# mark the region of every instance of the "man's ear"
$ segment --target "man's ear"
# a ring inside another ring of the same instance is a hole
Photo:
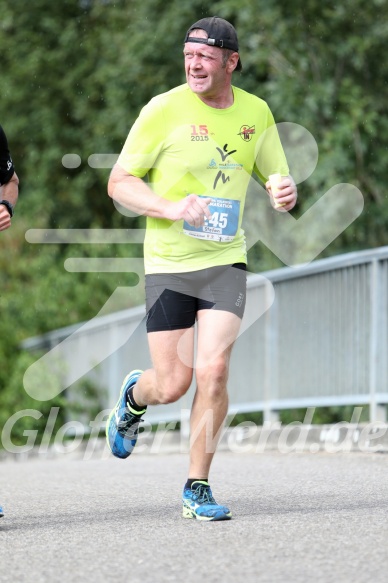
[[[238,62],[239,58],[239,54],[236,52],[235,52],[231,54],[227,62],[227,71],[231,73],[236,69]]]

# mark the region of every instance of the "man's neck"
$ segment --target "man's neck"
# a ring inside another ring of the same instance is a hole
[[[234,96],[233,91],[231,85],[226,92],[220,95],[215,96],[207,95],[203,95],[197,94],[200,100],[210,107],[218,109],[224,109],[228,108],[232,106],[234,102]]]

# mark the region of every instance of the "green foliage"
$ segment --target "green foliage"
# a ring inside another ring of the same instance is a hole
[[[300,423],[307,422],[316,425],[321,425],[333,423],[348,422],[352,421],[352,416],[356,413],[356,417],[353,418],[362,423],[369,421],[369,407],[366,405],[361,408],[361,411],[355,411],[354,407],[350,406],[322,407],[318,407],[313,410],[308,412],[308,408],[303,408],[288,410],[279,410],[279,420],[282,425],[286,425],[297,422]],[[259,411],[247,413],[239,413],[232,416],[229,420],[228,425],[232,427],[248,422],[254,423],[259,426],[263,424],[263,413]]]
[[[361,0],[348,0],[341,3],[298,0],[291,3],[284,0],[274,0],[257,10],[253,2],[245,2],[237,17],[237,28],[247,27],[241,39],[243,64],[245,71],[240,82],[242,86],[266,99],[270,105],[278,122],[287,121],[297,123],[308,129],[316,139],[319,149],[319,159],[317,167],[309,179],[298,187],[300,198],[298,214],[305,212],[318,198],[332,186],[340,182],[351,182],[363,192],[365,203],[363,215],[325,250],[321,256],[385,245],[388,220],[387,196],[384,181],[384,175],[388,154],[386,132],[387,121],[385,99],[388,65],[382,57],[388,38],[388,3],[384,0],[375,0],[366,4]],[[251,269],[273,268],[282,265],[264,246],[257,246],[250,257]],[[222,2],[222,6],[234,6],[232,2]]]
[[[369,407],[365,405],[355,412],[355,407],[349,406],[321,407],[314,408],[314,410],[307,415],[307,408],[279,411],[280,422],[285,425],[290,423],[297,422],[303,423],[305,419],[310,419],[312,414],[311,424],[320,425],[334,423],[351,422],[353,417],[353,422],[365,423],[369,421]]]
[[[207,2],[188,0],[69,0],[60,3],[47,0],[6,0],[2,5],[0,28],[1,80],[0,123],[5,127],[20,180],[20,197],[11,230],[0,234],[0,307],[1,311],[0,372],[1,421],[28,402],[21,383],[28,356],[18,349],[24,338],[94,317],[117,286],[132,286],[130,274],[68,273],[62,265],[68,257],[125,257],[134,252],[123,245],[31,245],[23,236],[29,228],[130,228],[143,226],[140,219],[126,217],[116,210],[105,191],[110,168],[96,169],[88,165],[89,156],[96,153],[118,154],[140,108],[153,96],[185,81],[181,51],[185,30],[196,19],[215,13],[232,21],[238,30],[244,71],[233,82],[267,100],[278,122],[289,121],[303,125],[314,135],[319,147],[319,163],[313,175],[300,186],[299,214],[305,212],[321,194],[337,182],[350,182],[359,187],[365,198],[364,214],[325,250],[325,255],[386,244],[388,217],[385,172],[388,162],[386,100],[388,64],[384,57],[388,34],[388,2],[384,0],[346,0],[342,2],[311,0],[268,0],[259,4],[253,0]],[[267,269],[280,265],[269,249],[258,243],[249,255],[250,270]],[[81,156],[81,166],[73,169],[64,168],[61,157],[70,152]],[[143,302],[143,298],[133,291],[128,293],[127,306]]]
[[[16,446],[25,445],[28,437],[31,432],[38,438],[32,441],[38,445],[46,428],[52,407],[57,407],[59,410],[54,422],[50,428],[54,434],[64,422],[64,416],[67,405],[65,398],[61,396],[49,402],[43,402],[32,399],[23,389],[22,381],[25,370],[35,361],[36,356],[22,351],[13,361],[14,368],[13,373],[5,383],[6,389],[1,392],[0,425],[2,429],[2,446],[10,451],[9,444]]]

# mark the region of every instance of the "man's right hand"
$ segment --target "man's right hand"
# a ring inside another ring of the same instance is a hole
[[[210,198],[202,198],[194,194],[190,194],[178,202],[170,204],[166,214],[166,218],[175,221],[183,219],[185,221],[190,225],[197,228],[203,225],[205,221],[205,218],[211,218],[211,214],[208,206],[212,199]]]

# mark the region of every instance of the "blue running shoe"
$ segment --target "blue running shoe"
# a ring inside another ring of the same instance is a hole
[[[3,510],[1,506],[0,507],[0,518],[4,516]]]
[[[114,456],[123,459],[127,458],[132,452],[135,446],[137,441],[139,425],[141,421],[141,415],[145,413],[146,407],[140,412],[134,411],[127,401],[127,390],[135,385],[143,371],[139,370],[134,370],[127,375],[124,380],[120,391],[120,395],[115,407],[109,415],[106,426],[106,436],[109,447]]]
[[[193,483],[191,488],[185,488],[183,492],[183,518],[191,518],[204,521],[213,521],[228,520],[233,516],[228,508],[217,504],[213,497],[211,489],[207,482],[203,481],[197,481]]]

